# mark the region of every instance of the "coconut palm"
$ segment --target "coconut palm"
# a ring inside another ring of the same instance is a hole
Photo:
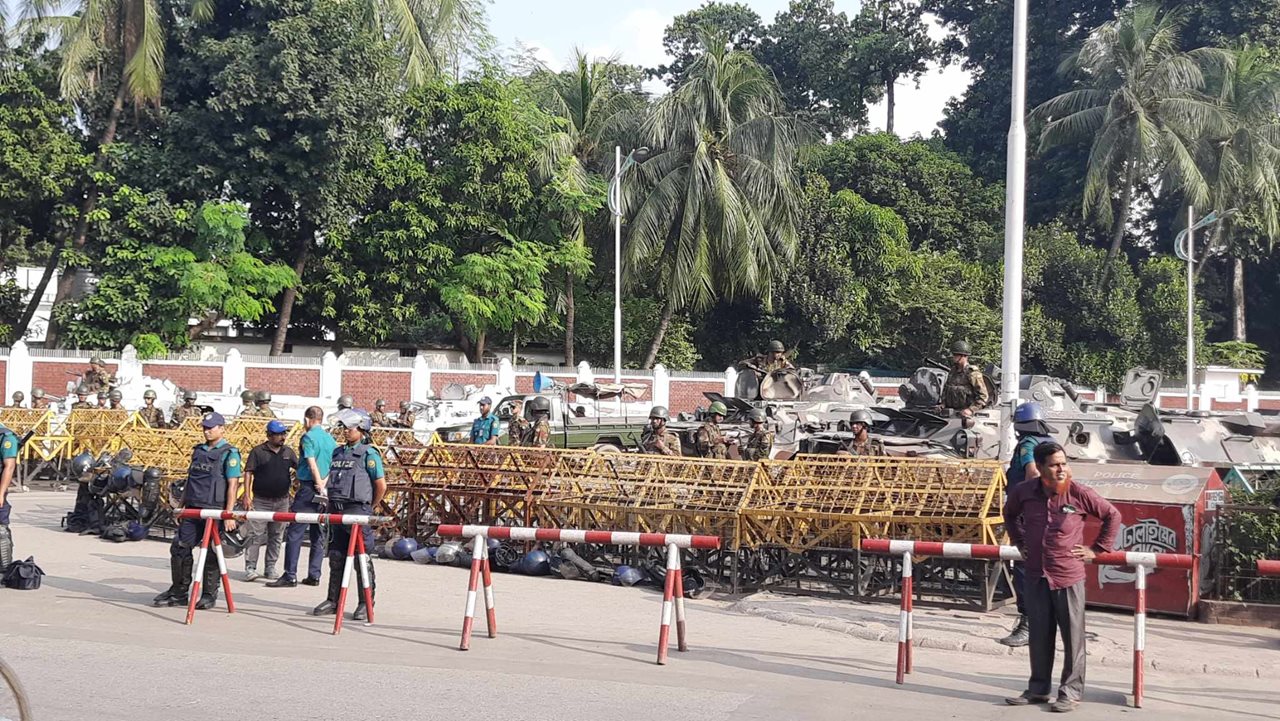
[[[782,115],[783,106],[775,80],[749,53],[728,50],[724,38],[703,33],[704,54],[691,66],[682,84],[659,102],[641,127],[641,136],[655,153],[635,171],[635,180],[629,183],[626,210],[631,210],[625,259],[630,274],[640,267],[656,268],[657,288],[664,299],[662,314],[643,367],[653,364],[670,321],[678,310],[704,311],[718,298],[756,297],[768,305],[772,281],[780,267],[795,254],[800,189],[795,167],[796,150],[806,134],[795,121]]]
[[[1081,87],[1048,100],[1033,111],[1033,116],[1046,121],[1041,138],[1041,150],[1060,144],[1088,140],[1092,143],[1086,171],[1084,214],[1110,229],[1111,242],[1102,273],[1103,283],[1118,255],[1131,214],[1135,184],[1140,180],[1159,177],[1161,189],[1180,192],[1198,205],[1209,195],[1207,185],[1194,159],[1194,140],[1224,127],[1223,115],[1212,101],[1202,96],[1205,68],[1229,65],[1229,53],[1206,47],[1184,54],[1177,45],[1187,14],[1181,9],[1163,11],[1158,4],[1140,4],[1094,31],[1079,50],[1063,62],[1062,72],[1079,74]]]

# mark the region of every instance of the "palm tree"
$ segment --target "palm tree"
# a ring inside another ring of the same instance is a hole
[[[1268,60],[1263,48],[1245,46],[1234,51],[1234,64],[1213,77],[1214,96],[1228,122],[1225,132],[1207,135],[1200,144],[1201,162],[1210,186],[1212,209],[1220,213],[1232,207],[1242,209],[1244,215],[1228,218],[1215,225],[1212,246],[1226,248],[1232,255],[1233,340],[1246,341],[1244,281],[1244,257],[1250,249],[1245,239],[1261,238],[1272,244],[1280,232],[1280,70]],[[1249,229],[1246,236],[1237,220],[1242,217]]]
[[[543,85],[540,100],[544,108],[562,121],[546,141],[548,174],[557,173],[579,193],[585,193],[592,184],[602,184],[591,174],[603,168],[607,141],[619,135],[621,130],[633,121],[643,99],[618,85],[616,58],[594,60],[576,48],[573,68],[564,72],[555,72],[543,67],[536,78]],[[566,271],[563,301],[565,319],[564,362],[567,367],[575,364],[574,342],[575,326],[574,288],[576,279],[574,269]],[[585,243],[585,217],[574,209],[566,209],[562,221],[563,230],[575,243]]]
[[[1199,94],[1205,84],[1202,68],[1228,65],[1230,56],[1219,49],[1203,48],[1184,54],[1177,45],[1187,15],[1181,8],[1163,11],[1157,3],[1137,5],[1094,31],[1079,50],[1062,63],[1062,72],[1080,74],[1082,86],[1048,100],[1033,111],[1033,116],[1046,121],[1041,138],[1041,151],[1059,144],[1090,140],[1083,207],[1085,215],[1110,228],[1111,241],[1100,281],[1104,283],[1119,253],[1131,212],[1135,185],[1140,179],[1160,177],[1163,190],[1177,190],[1197,204],[1202,204],[1208,193],[1207,185],[1193,157],[1195,139],[1223,126],[1222,114],[1212,101]]]
[[[641,128],[642,138],[656,152],[636,170],[636,180],[629,184],[626,205],[632,209],[625,258],[629,274],[641,267],[656,268],[658,290],[664,297],[663,311],[643,366],[652,367],[670,321],[677,310],[705,311],[716,298],[757,297],[768,305],[772,280],[780,267],[795,255],[800,190],[795,167],[796,150],[806,134],[795,121],[782,115],[783,106],[775,80],[749,53],[728,50],[724,37],[700,33],[705,52],[689,69],[682,85],[659,102]]]

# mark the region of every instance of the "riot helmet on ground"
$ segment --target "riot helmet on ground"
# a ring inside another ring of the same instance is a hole
[[[94,466],[94,458],[89,452],[83,452],[74,457],[71,461],[69,471],[72,478],[78,479],[89,471]]]

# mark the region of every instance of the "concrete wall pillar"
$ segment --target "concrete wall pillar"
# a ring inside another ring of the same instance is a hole
[[[227,351],[223,361],[222,384],[222,392],[227,395],[238,395],[245,387],[246,369],[240,351],[234,347]]]
[[[1246,409],[1250,412],[1258,411],[1259,403],[1259,391],[1255,383],[1250,383],[1246,385],[1244,395],[1246,403]]]
[[[584,360],[577,364],[577,383],[591,384],[595,383],[593,371],[589,363],[585,360]]]
[[[510,392],[514,392],[516,387],[515,374],[514,368],[509,359],[504,358],[499,361],[496,384],[500,387]]]
[[[737,369],[730,367],[724,371],[724,387],[723,394],[726,398],[734,396],[736,391],[736,382],[738,374]]]
[[[654,365],[653,370],[652,396],[654,405],[658,405],[670,408],[670,376],[665,366],[659,363]]]
[[[425,356],[417,355],[414,359],[411,375],[411,383],[410,400],[420,401],[432,397],[431,380],[431,368]]]
[[[319,397],[323,399],[335,399],[342,394],[342,376],[343,368],[337,356],[331,351],[326,351],[321,360],[319,388]]]
[[[18,340],[12,346],[6,360],[5,385],[9,398],[0,400],[6,403],[15,391],[22,391],[27,400],[25,402],[29,405],[31,401],[31,392],[33,388],[33,360],[29,352],[28,346],[22,340]],[[61,389],[43,389],[47,392],[51,391],[57,391]]]

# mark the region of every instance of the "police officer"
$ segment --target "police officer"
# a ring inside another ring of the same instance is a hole
[[[32,391],[32,409],[47,409],[49,406],[49,401],[43,389],[39,388],[34,388]]]
[[[114,410],[123,410],[122,401],[123,396],[121,391],[117,389],[112,389],[108,395],[108,401],[109,403],[108,408]]]
[[[752,430],[741,450],[742,460],[753,461],[768,460],[772,450],[775,434],[765,427],[766,414],[763,408],[753,408],[748,415]]]
[[[1022,403],[1016,407],[1013,422],[1017,442],[1006,475],[1006,495],[1022,482],[1039,480],[1040,475],[1034,459],[1034,450],[1039,444],[1052,441],[1052,428],[1047,425],[1042,407],[1039,403],[1032,401]],[[1012,578],[1019,618],[1015,628],[999,643],[1012,647],[1028,646],[1030,638],[1030,626],[1026,611],[1024,591],[1025,576],[1023,562],[1014,562]]]
[[[24,393],[21,391],[15,391],[12,396],[13,400],[11,407],[16,408],[22,408],[25,397]]]
[[[374,508],[380,505],[386,490],[385,474],[381,454],[369,441],[372,425],[369,414],[360,409],[348,409],[343,411],[337,421],[343,432],[345,443],[334,449],[327,488],[330,513],[363,515],[372,513]],[[352,526],[334,524],[328,553],[330,576],[326,600],[313,609],[312,614],[318,616],[336,613]],[[353,620],[366,620],[368,615],[364,594],[360,591],[356,609],[353,615]],[[360,528],[366,550],[372,550],[374,543],[373,529],[366,524]],[[372,557],[369,558],[368,576],[370,594],[377,593]],[[357,584],[364,583],[357,572]]]
[[[148,389],[143,393],[144,407],[138,411],[139,416],[150,428],[164,428],[166,425],[163,411],[154,405],[157,395],[153,389]]]
[[[954,343],[951,348],[952,360],[951,368],[942,392],[943,408],[959,411],[962,416],[968,417],[988,406],[990,401],[985,381],[981,370],[969,364],[971,349],[968,342],[961,340]]]
[[[508,445],[513,446],[526,446],[531,430],[531,424],[524,416],[522,400],[516,399],[513,405],[507,429]]]
[[[534,396],[529,402],[530,410],[534,418],[524,445],[535,448],[545,448],[550,445],[551,427],[550,423],[551,405],[551,400],[543,396]]]
[[[197,416],[201,413],[194,403],[197,397],[195,391],[188,390],[183,393],[184,404],[173,410],[171,418],[171,426],[178,429],[187,418]]]
[[[239,416],[255,416],[254,399],[255,395],[252,390],[246,389],[241,392],[240,397],[242,405],[238,412]]]
[[[870,437],[870,430],[873,425],[873,418],[869,411],[861,409],[852,412],[850,416],[850,427],[854,437],[839,451],[839,455],[872,456],[886,456],[882,440]]]
[[[399,405],[399,414],[396,423],[399,427],[413,429],[416,420],[416,417],[412,410],[412,407],[409,401],[402,401]]]
[[[88,398],[91,392],[85,384],[81,383],[76,389],[77,401],[71,405],[72,409],[95,409],[99,406],[88,400]]]
[[[678,435],[673,431],[667,429],[667,423],[668,409],[663,406],[652,406],[649,415],[649,424],[642,434],[640,441],[640,452],[648,454],[671,456],[677,457],[681,456],[681,443]]]
[[[500,432],[499,421],[496,415],[491,412],[492,400],[489,396],[485,396],[478,401],[480,416],[474,420],[470,432],[469,439],[472,444],[495,445]]]
[[[728,444],[718,424],[727,416],[727,408],[722,401],[714,401],[710,406],[707,412],[706,418],[695,434],[695,447],[699,456],[705,458],[726,459],[728,455]]]
[[[338,398],[337,402],[338,412],[350,409],[353,407],[354,400],[352,396],[348,395],[343,395]]]
[[[390,417],[384,411],[387,402],[383,399],[377,399],[374,404],[375,410],[371,415],[371,419],[374,426],[383,428],[390,427],[394,424]]]
[[[269,391],[262,390],[255,393],[255,410],[253,415],[260,417],[271,418],[276,418],[276,414],[270,406],[272,397]]]
[[[5,571],[13,560],[13,546],[10,525],[11,506],[8,501],[8,494],[15,478],[19,448],[19,440],[14,432],[0,424],[0,575]]]
[[[90,361],[90,369],[84,375],[81,383],[88,388],[89,393],[104,391],[115,385],[115,378],[108,373],[106,364],[100,356],[93,356]]]
[[[206,441],[194,447],[181,502],[184,508],[232,510],[235,502],[242,465],[239,451],[223,438],[225,419],[216,412],[205,415],[200,422]],[[193,575],[193,548],[201,541],[205,521],[198,519],[181,519],[170,547],[172,586],[152,600],[155,606],[180,606],[187,603],[187,594]],[[215,554],[208,553],[202,571],[202,594],[195,608],[205,610],[215,606],[218,594],[219,567]],[[236,521],[227,521],[222,524],[227,532],[236,530]]]

